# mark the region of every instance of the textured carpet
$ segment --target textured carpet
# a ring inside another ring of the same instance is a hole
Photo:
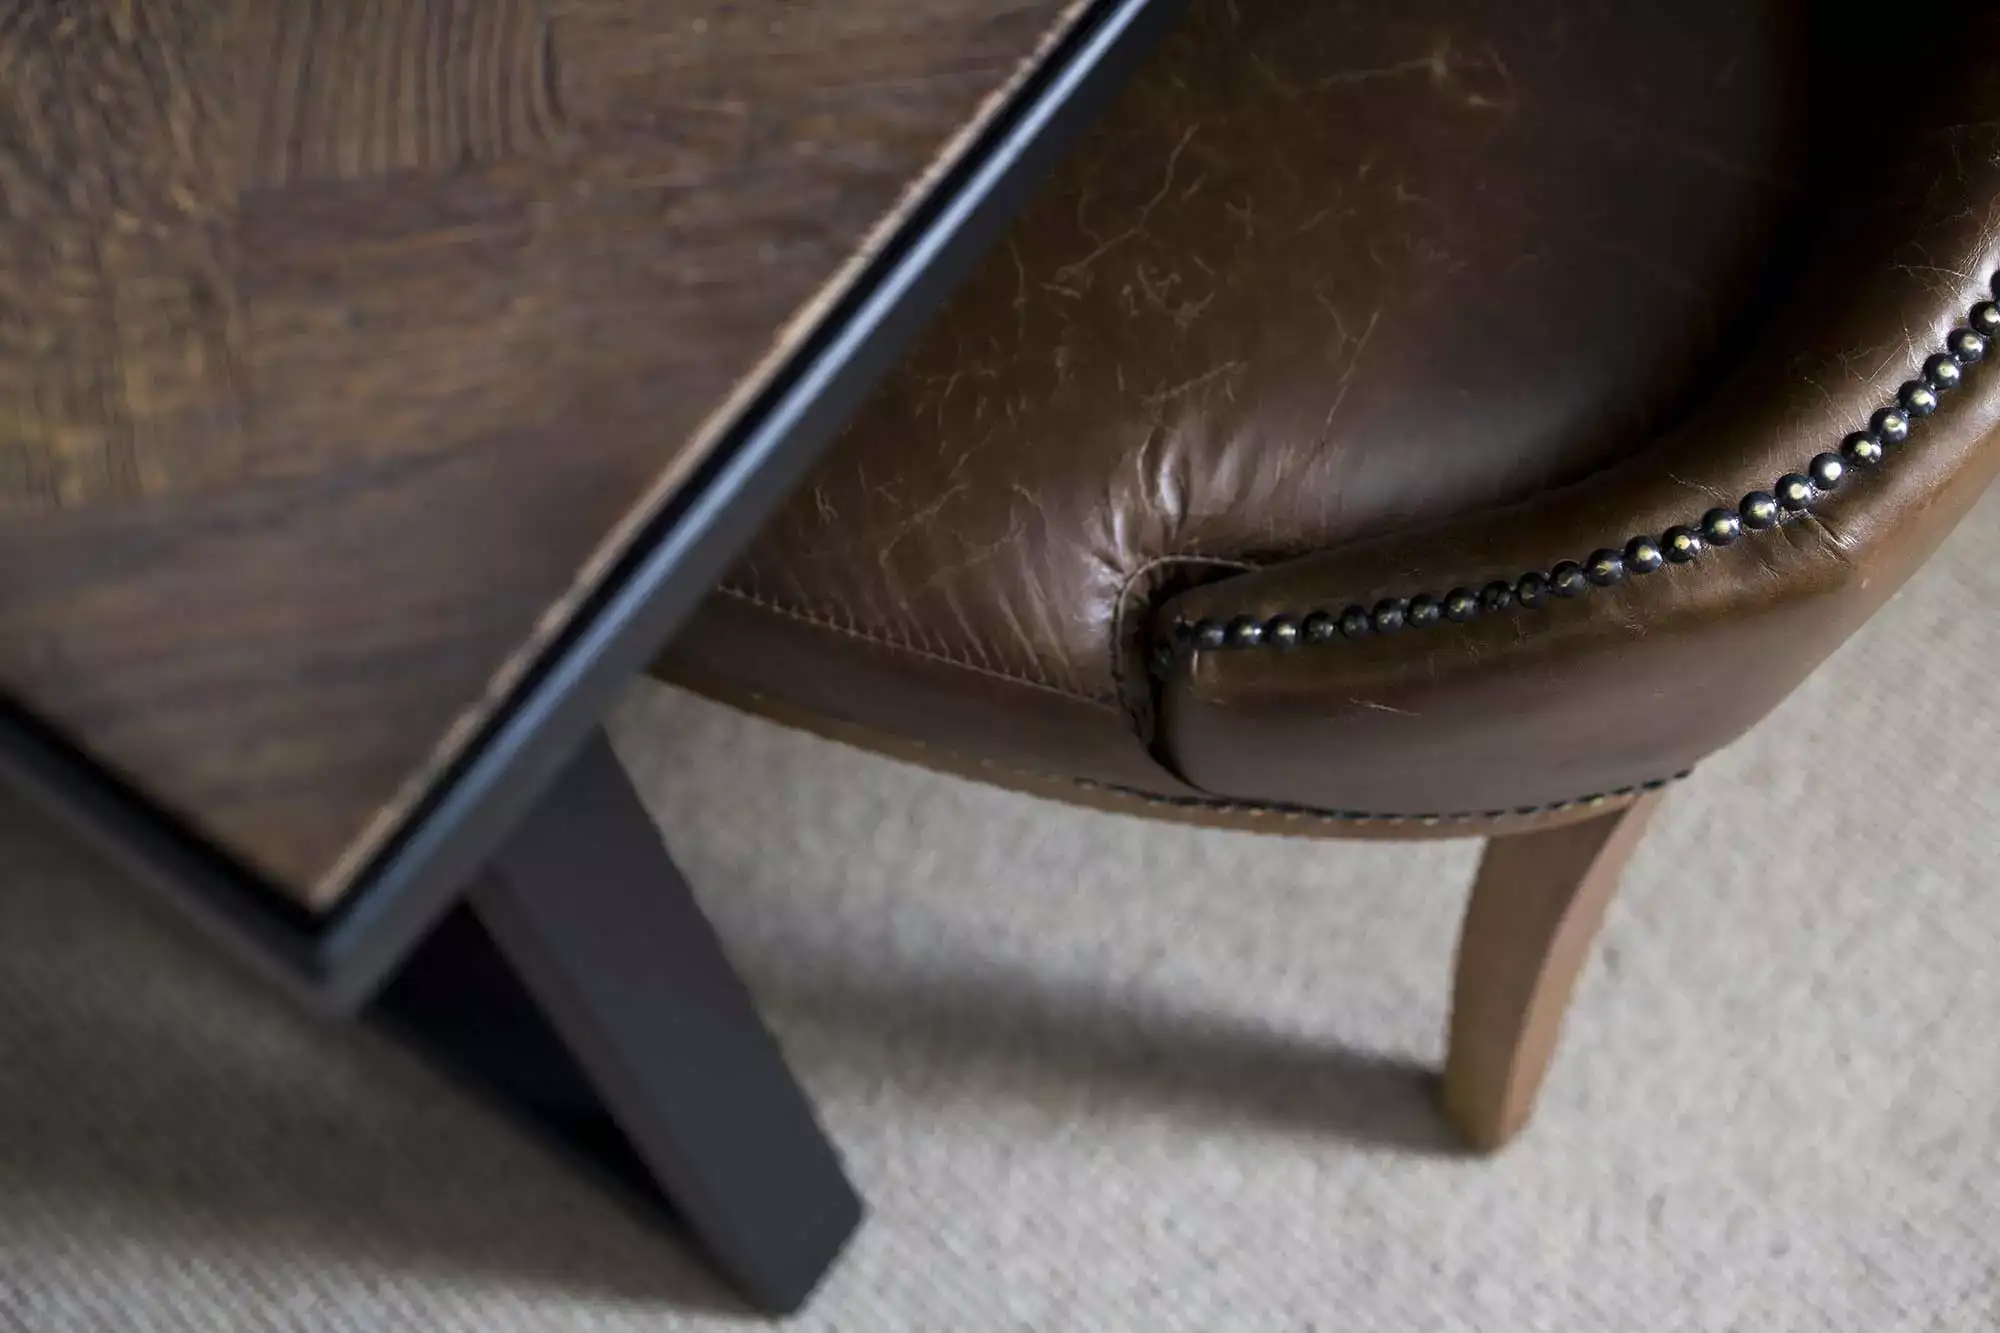
[[[2000,496],[1995,495],[1887,611],[1761,728],[1676,790],[1637,859],[1582,988],[1539,1117],[1523,1141],[1491,1162],[1456,1156],[1430,1110],[1425,1071],[1439,1060],[1449,958],[1475,846],[1314,843],[1178,828],[1042,804],[860,755],[649,686],[635,689],[617,721],[616,738],[874,1206],[873,1217],[798,1327],[833,1330],[1975,1329],[2000,1325],[2000,722],[1990,692],[2000,638]],[[154,919],[84,854],[13,804],[0,804],[0,1328],[605,1331],[737,1327],[750,1322],[696,1265],[551,1154],[377,1035],[309,1022]]]

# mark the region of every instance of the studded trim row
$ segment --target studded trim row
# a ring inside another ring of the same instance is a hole
[[[1602,548],[1580,563],[1565,559],[1546,571],[1530,571],[1512,581],[1496,580],[1478,589],[1462,585],[1443,593],[1384,598],[1374,605],[1280,613],[1263,619],[1250,615],[1176,622],[1170,640],[1156,650],[1153,665],[1161,671],[1197,651],[1316,645],[1432,627],[1444,622],[1464,623],[1515,605],[1537,609],[1553,598],[1576,598],[1593,588],[1619,585],[1630,575],[1647,575],[1669,564],[1693,563],[1707,547],[1729,546],[1747,531],[1760,532],[1802,515],[1844,483],[1852,471],[1878,468],[1892,449],[1908,440],[1914,423],[1937,410],[1940,395],[1959,386],[1968,368],[1984,359],[1993,339],[2000,338],[2000,306],[1988,299],[1970,309],[1967,325],[1951,332],[1943,350],[1924,360],[1919,377],[1902,384],[1893,403],[1873,413],[1867,430],[1846,435],[1837,450],[1813,456],[1803,472],[1779,476],[1771,490],[1753,490],[1734,508],[1712,508],[1696,522],[1671,527],[1658,536],[1635,535],[1620,549]],[[2000,272],[1988,284],[2000,297]]]

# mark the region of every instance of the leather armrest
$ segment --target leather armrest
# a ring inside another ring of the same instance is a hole
[[[1992,292],[2000,257],[2000,80],[1990,79],[2000,26],[1969,23],[1960,78],[1933,77],[1922,111],[1842,148],[1817,196],[1818,247],[1747,353],[1684,422],[1611,470],[1517,506],[1362,542],[1193,589],[1164,604],[1155,619],[1158,757],[1198,789],[1230,798],[1399,814],[1514,809],[1619,789],[1673,774],[1741,733],[1776,705],[1916,569],[1977,497],[2000,462],[2000,340],[1875,469],[1857,469],[1778,525],[1582,595],[1482,611],[1469,620],[1285,646],[1276,639],[1311,614],[1503,583],[1685,524],[1774,484],[1863,430]],[[1259,643],[1214,645],[1216,627],[1243,621],[1235,638]]]

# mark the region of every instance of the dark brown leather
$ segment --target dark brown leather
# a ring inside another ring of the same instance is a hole
[[[1183,617],[1309,608],[1514,574],[1695,515],[1829,448],[1915,366],[1902,333],[1933,346],[1977,286],[1894,265],[1929,243],[1958,265],[1975,257],[1946,217],[1980,192],[1915,201],[1893,187],[1902,169],[1923,180],[1916,146],[1887,133],[1921,90],[1856,101],[1846,45],[1781,6],[1481,6],[1450,0],[1380,9],[1219,0],[1195,12],[876,398],[668,662],[669,673],[735,685],[874,729],[1049,771],[1158,791],[1385,811],[1482,809],[1562,799],[1669,773],[1751,722],[1850,630],[1978,485],[1987,390],[1971,389],[1924,428],[1924,451],[1801,524],[1614,595],[1358,647],[1203,655],[1164,683],[1157,729],[1145,638]],[[1858,543],[1851,573],[1827,533]],[[1875,135],[1844,128],[1858,107]]]
[[[703,610],[692,632],[681,635],[665,665],[667,673],[681,683],[733,703],[761,694],[803,711],[924,744],[973,765],[983,763],[1168,794],[1195,794],[1159,766],[1137,740],[1130,718],[1114,704],[1007,677],[977,665],[921,656],[919,650],[822,624],[796,620],[787,612],[733,595],[716,596]]]
[[[1190,783],[1235,797],[1400,810],[1474,810],[1556,800],[1651,779],[1690,764],[1759,720],[1903,582],[1979,495],[1999,464],[2000,366],[1979,366],[1878,473],[1858,477],[1800,519],[1610,591],[1425,631],[1301,651],[1201,654],[1167,682],[1158,749]],[[1416,532],[1390,533],[1187,594],[1161,610],[1160,626],[1188,617],[1348,604],[1514,576],[1685,521],[1793,472],[1867,422],[1989,291],[2000,257],[2000,99],[1988,76],[2000,26],[1984,19],[1960,32],[1959,65],[1942,56],[1899,118],[1871,109],[1826,165],[1816,254],[1749,352],[1694,418],[1626,461],[1581,483]],[[1863,33],[1851,53],[1857,75],[1873,62]]]

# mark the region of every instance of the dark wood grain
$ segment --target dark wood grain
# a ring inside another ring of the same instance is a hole
[[[0,0],[0,688],[309,906],[331,905],[620,549],[832,302],[879,237],[1077,11],[1073,0],[165,0]]]

